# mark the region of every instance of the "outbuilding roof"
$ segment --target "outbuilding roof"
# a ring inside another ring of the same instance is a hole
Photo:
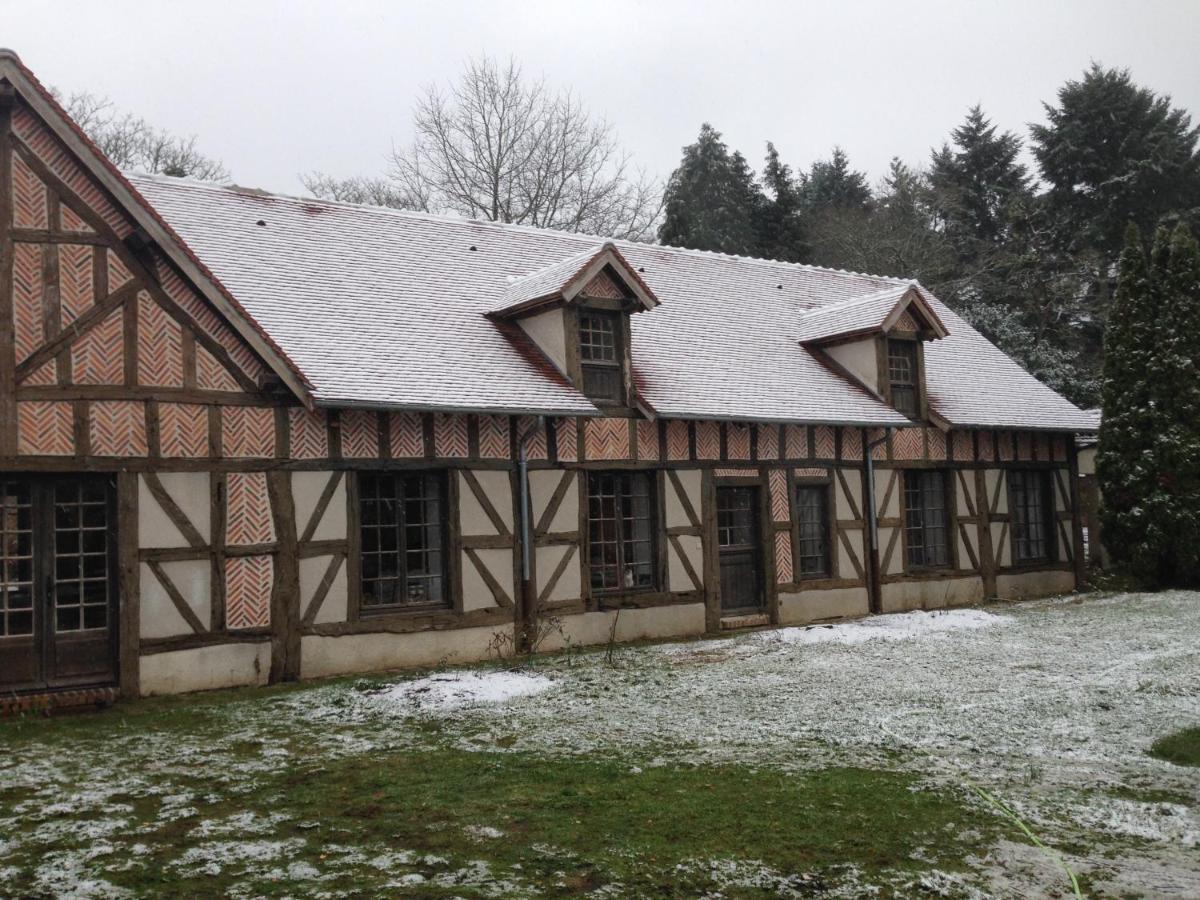
[[[489,319],[488,312],[541,296],[549,282],[568,278],[607,244],[602,238],[386,209],[288,197],[165,177],[137,175],[129,181],[302,372],[319,405],[580,415],[599,414],[597,408],[564,379],[553,377],[528,341],[514,339],[513,328]],[[914,287],[911,281],[655,245],[613,241],[611,245],[660,305],[632,320],[632,361],[638,392],[646,407],[664,417],[881,425],[908,425],[906,418],[820,362],[800,341],[821,309],[862,300],[874,318],[879,295],[891,297],[889,310]],[[917,288],[948,336],[926,346],[926,374],[931,409],[953,425],[1084,431],[1090,423],[1084,413],[1028,374],[938,300]]]

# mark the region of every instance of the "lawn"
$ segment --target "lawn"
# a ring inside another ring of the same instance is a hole
[[[547,656],[513,673],[500,665],[146,700],[94,714],[0,721],[0,895],[462,896],[515,897],[542,895],[647,896],[1070,895],[1069,868],[1091,895],[1190,894],[1200,892],[1200,769],[1193,767],[1200,710],[1200,594],[1168,593],[1038,601],[942,615],[914,614],[828,628],[771,630],[716,640],[619,648],[610,662],[602,651]],[[1046,846],[1039,849],[1001,804]]]

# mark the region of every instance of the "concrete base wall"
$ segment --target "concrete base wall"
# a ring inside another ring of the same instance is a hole
[[[649,639],[698,636],[705,632],[705,606],[701,603],[683,605],[621,610],[617,624],[616,640],[620,642]],[[608,642],[613,620],[617,615],[616,611],[586,612],[562,618],[562,634],[556,630],[547,635],[539,647],[540,651],[562,650],[569,643],[574,646],[601,644]]]
[[[865,587],[793,593],[780,593],[779,598],[779,625],[800,625],[826,619],[866,616],[869,612],[869,601],[867,591]]]
[[[1003,599],[1025,599],[1071,593],[1076,589],[1074,572],[1060,570],[1005,574],[997,574],[997,595]]]
[[[982,578],[974,577],[905,582],[890,582],[882,585],[882,612],[890,612],[936,609],[979,603],[985,598]]]
[[[261,643],[245,643],[227,644],[145,655],[140,658],[140,691],[143,696],[266,684],[271,665],[271,646],[269,640]]]
[[[445,664],[461,664],[482,660],[489,656],[489,647],[498,631],[512,635],[512,626],[497,626],[441,630],[403,634],[376,633],[336,636],[307,635],[301,638],[301,677],[306,678]]]

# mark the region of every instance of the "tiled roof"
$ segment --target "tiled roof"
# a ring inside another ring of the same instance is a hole
[[[928,305],[922,290],[915,281],[896,284],[877,292],[828,304],[805,314],[801,319],[796,337],[801,343],[816,343],[833,338],[884,331],[906,297],[915,296],[925,309],[922,314],[931,320],[940,335],[945,330],[943,324]]]
[[[305,375],[319,404],[593,415],[595,407],[562,379],[548,378],[545,364],[484,314],[512,301],[515,284],[523,295],[601,249],[604,239],[537,229],[272,195],[163,177],[131,176],[132,183]],[[632,320],[633,367],[640,394],[649,406],[665,417],[903,425],[907,419],[826,367],[798,343],[807,314],[833,303],[910,288],[909,281],[616,240],[615,247],[662,305]],[[1084,413],[1028,375],[942,304],[926,294],[930,306],[948,329],[949,337],[927,344],[926,364],[931,404],[951,424],[1056,429],[1086,428]]]

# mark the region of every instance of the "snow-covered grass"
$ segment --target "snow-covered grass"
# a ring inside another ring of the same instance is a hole
[[[714,896],[858,895],[876,890],[958,896],[1062,894],[1066,884],[1059,857],[1081,876],[1088,894],[1200,895],[1200,771],[1151,756],[1153,742],[1200,722],[1200,593],[1066,598],[745,634],[723,639],[618,648],[611,665],[602,651],[543,658],[517,672],[484,665],[474,669],[145,701],[95,716],[0,723],[0,880],[27,892],[104,896],[122,886],[143,886],[152,871],[199,890],[207,878],[236,894],[341,895],[347,877],[380,893],[479,896],[654,893],[671,883]],[[996,815],[975,789],[999,798],[1059,856],[1046,856]]]

